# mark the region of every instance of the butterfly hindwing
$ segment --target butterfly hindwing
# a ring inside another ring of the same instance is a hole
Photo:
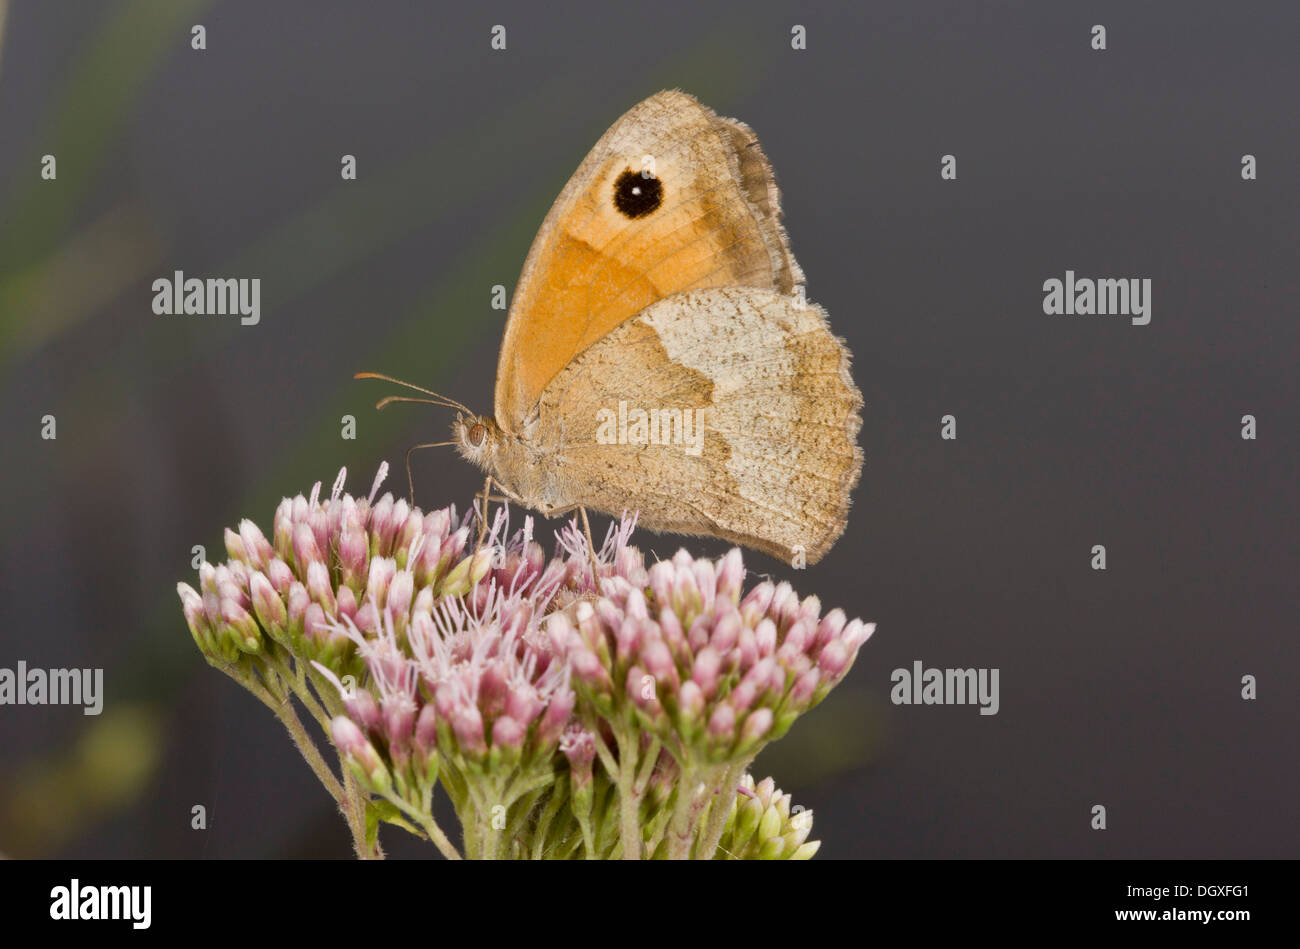
[[[808,563],[817,561],[844,531],[850,494],[859,477],[863,455],[856,442],[863,398],[850,377],[848,351],[830,331],[823,310],[794,296],[746,287],[684,292],[662,300],[594,343],[558,374],[541,395],[535,443],[549,446],[562,496],[615,516],[626,510],[640,511],[640,524],[655,530],[723,537],[789,560],[802,550]],[[700,423],[704,438],[696,445],[692,440]],[[640,409],[652,422],[642,429]]]

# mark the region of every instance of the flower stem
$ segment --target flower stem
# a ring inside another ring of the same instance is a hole
[[[635,734],[630,734],[630,729],[620,728],[616,733],[619,755],[617,770],[617,780],[621,821],[620,838],[622,842],[622,856],[624,860],[641,860],[642,835],[639,818],[640,795],[637,788],[636,746],[637,738]]]
[[[716,852],[735,798],[739,781],[756,755],[749,755],[735,762],[726,770],[722,784],[714,794],[706,826],[697,848],[697,857],[701,859],[712,859]]]
[[[462,857],[434,819],[430,811],[417,808],[391,790],[382,796],[397,807],[420,826],[443,855],[450,860],[460,860]]]

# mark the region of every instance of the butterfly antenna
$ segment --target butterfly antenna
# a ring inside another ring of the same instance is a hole
[[[434,406],[455,408],[446,402],[438,400],[414,397],[396,396],[390,396],[382,399],[375,406],[376,410],[381,410],[390,404],[397,402],[430,404]]]
[[[369,372],[354,373],[354,379],[377,379],[405,387],[432,397],[438,401],[430,403],[460,410],[471,416],[476,415],[473,411],[458,401],[451,399],[436,392],[384,374]],[[427,401],[415,399],[398,399],[394,397],[384,400],[378,407],[380,408],[391,401]]]

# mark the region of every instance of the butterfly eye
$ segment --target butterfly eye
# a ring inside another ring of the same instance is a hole
[[[626,170],[619,176],[614,187],[614,204],[618,211],[628,218],[634,219],[646,216],[661,206],[663,199],[663,184],[657,177],[641,172]]]
[[[485,427],[480,423],[476,423],[468,430],[467,437],[471,446],[477,448],[482,446],[486,433]]]

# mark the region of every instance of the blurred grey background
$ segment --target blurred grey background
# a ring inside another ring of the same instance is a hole
[[[814,812],[825,857],[1293,857],[1297,855],[1297,328],[1297,5],[1290,3],[727,3],[443,4],[285,0],[0,2],[0,434],[4,448],[0,513],[0,666],[104,666],[107,700],[99,719],[73,708],[0,707],[0,852],[20,856],[350,856],[345,827],[278,725],[252,697],[202,662],[181,619],[174,583],[192,579],[191,546],[221,553],[221,528],[247,516],[266,526],[277,501],[349,467],[351,488],[364,492],[380,460],[392,461],[397,491],[404,446],[444,437],[448,414],[420,406],[373,412],[380,387],[350,379],[360,368],[392,372],[489,411],[504,314],[488,307],[492,284],[512,287],[543,214],[593,142],[620,113],[659,88],[680,87],[755,128],[779,176],[793,248],[836,331],[849,341],[864,397],[866,466],[845,537],[823,562],[799,574],[757,553],[747,563],[879,625],[847,682],[755,764]],[[262,322],[153,315],[151,281],[173,272],[262,278]],[[1043,315],[1041,285],[1065,272],[1153,280],[1153,321]],[[928,666],[1000,668],[1002,709],[891,706],[890,672],[920,659]],[[481,482],[459,458],[417,457],[417,501],[465,503]],[[390,854],[429,856],[432,848],[386,829]],[[669,556],[683,541],[641,533],[640,545]],[[341,155],[357,155],[358,181],[340,180]],[[209,830],[190,830],[192,805],[208,807]],[[57,155],[58,181],[39,179],[44,153]],[[940,156],[957,156],[958,180],[940,180]],[[1240,179],[1244,153],[1258,156],[1259,180]],[[942,415],[958,417],[958,440],[939,439]],[[1107,806],[1108,830],[1090,830],[1090,807]],[[507,51],[488,48],[493,24],[507,26]],[[1259,677],[1258,701],[1239,697],[1244,674]],[[357,440],[339,439],[341,415],[357,416]],[[1107,26],[1108,50],[1090,49],[1091,25]],[[1107,546],[1108,570],[1090,570],[1092,545]],[[1258,417],[1258,440],[1239,438],[1245,413]],[[57,441],[39,438],[44,414],[57,416]],[[207,50],[189,48],[194,23],[207,27]],[[807,50],[791,50],[792,25],[807,27]]]

